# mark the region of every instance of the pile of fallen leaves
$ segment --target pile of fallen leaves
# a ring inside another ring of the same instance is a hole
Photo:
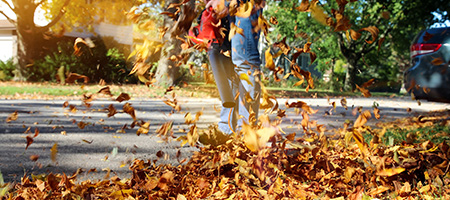
[[[295,133],[286,135],[275,123],[266,121],[257,127],[245,125],[241,131],[230,136],[224,135],[213,126],[205,130],[197,130],[195,120],[191,121],[192,127],[186,136],[180,137],[182,145],[188,144],[200,148],[186,163],[178,166],[168,165],[156,165],[156,160],[134,160],[130,168],[133,176],[129,179],[120,179],[114,176],[109,180],[93,182],[89,180],[77,183],[76,173],[71,176],[64,174],[49,174],[45,176],[31,178],[25,175],[2,199],[370,199],[374,198],[385,199],[450,199],[450,176],[448,176],[450,153],[448,143],[433,144],[429,141],[420,143],[405,142],[392,146],[387,146],[379,142],[386,129],[375,129],[364,125],[368,112],[362,112],[354,124],[347,124],[333,135],[327,135],[320,131],[309,131],[305,137],[295,137]],[[435,114],[409,119],[410,125],[425,125],[430,123],[449,124],[450,112],[446,111],[439,115]],[[163,126],[156,132],[163,137],[167,137],[169,126]],[[372,140],[368,143],[364,142],[363,133],[373,134]],[[162,152],[158,152],[159,159],[164,156]]]

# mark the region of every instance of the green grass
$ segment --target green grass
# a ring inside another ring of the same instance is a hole
[[[430,141],[436,144],[441,143],[445,141],[450,142],[450,127],[437,124],[433,124],[435,125],[424,127],[411,129],[399,128],[389,128],[381,139],[381,140],[384,145],[391,146],[399,144],[405,141],[415,143],[421,143],[426,141]],[[372,135],[368,133],[364,135],[366,143],[371,143]]]
[[[81,88],[78,89],[73,87],[65,86],[56,87],[36,86],[31,87],[9,86],[3,86],[1,87],[0,88],[0,94],[3,95],[13,95],[20,94],[18,95],[25,94],[23,95],[30,94],[46,95],[55,96],[72,96],[81,94],[87,91],[81,89]]]
[[[98,92],[98,91],[105,86],[93,85],[61,85],[54,83],[29,83],[7,82],[0,82],[0,95],[6,96],[29,95],[61,96],[66,96],[70,97],[77,96],[88,93],[93,94]],[[305,88],[299,88],[287,87],[283,88],[275,87],[266,87],[270,94],[280,98],[303,98],[316,97],[320,98],[335,97],[362,97],[361,92],[335,92],[330,90],[320,89],[312,89],[307,92],[306,93]],[[122,92],[130,94],[133,97],[152,98],[165,96],[166,88],[162,88],[153,86],[147,87],[142,84],[136,84],[134,85],[129,85],[117,86],[119,85],[110,86],[113,95],[118,95]],[[188,86],[182,87],[175,87],[174,92],[175,90],[178,96],[190,97],[207,98],[211,97],[215,98],[219,97],[217,89],[215,84],[206,84],[203,82],[191,82]],[[398,94],[386,93],[372,93],[373,96],[402,96]]]

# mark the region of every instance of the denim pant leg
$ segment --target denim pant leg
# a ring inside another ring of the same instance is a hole
[[[217,87],[221,96],[221,97],[223,103],[225,98],[227,102],[233,101],[236,105],[232,108],[222,106],[220,114],[220,120],[218,124],[219,130],[227,134],[231,134],[236,131],[238,103],[238,99],[233,98],[236,96],[238,89],[238,77],[234,69],[234,65],[231,60],[231,58],[225,56],[221,53],[219,48],[214,48],[208,51],[211,66],[215,79]]]
[[[258,114],[260,101],[261,91],[259,68],[255,66],[251,67],[247,65],[242,65],[238,67],[237,66],[236,71],[239,76],[244,73],[248,74],[250,72],[249,78],[249,82],[246,80],[240,80],[239,89],[239,117],[237,126],[239,130],[241,128],[243,123],[254,125],[258,118]]]

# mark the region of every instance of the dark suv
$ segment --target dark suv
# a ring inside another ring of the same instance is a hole
[[[421,31],[414,39],[410,50],[411,56],[411,67],[406,70],[404,75],[405,89],[417,99],[425,99],[435,101],[450,102],[450,27],[445,28],[434,28]]]

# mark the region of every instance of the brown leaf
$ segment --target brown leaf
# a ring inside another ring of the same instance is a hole
[[[361,87],[356,84],[355,84],[357,89],[361,91],[360,92],[365,96],[363,97],[369,98],[367,97],[371,97],[371,94],[369,90],[365,88]]]
[[[432,64],[436,66],[439,65],[443,64],[444,62],[444,60],[440,57],[436,58],[434,58],[431,62]]]
[[[433,36],[434,38],[434,34],[431,34],[427,32],[426,31],[423,37],[423,41],[425,42],[429,41]]]
[[[276,17],[272,16],[269,21],[271,24],[278,25],[278,21]]]
[[[289,46],[286,43],[286,37],[284,38],[280,41],[273,44],[273,46],[280,48],[283,53],[283,54],[288,55],[289,55],[290,50],[291,50]]]
[[[131,105],[131,104],[127,102],[127,104],[126,102],[123,106],[123,111],[131,116],[135,122],[137,119],[135,114],[135,110]]]
[[[382,17],[387,20],[388,19],[390,18],[390,12],[388,11],[383,11],[381,14]]]
[[[380,119],[381,115],[380,117],[380,110],[379,109],[375,107],[373,111],[374,113],[374,115],[376,119]]]
[[[345,108],[346,111],[348,109],[347,102],[347,101],[345,97],[344,98],[340,100],[341,105]]]
[[[83,52],[82,52],[80,47],[78,47],[78,43],[79,45],[80,43],[85,45],[88,46],[90,45],[83,39],[81,38],[76,38],[75,42],[73,47],[75,51],[74,50],[74,55],[79,56],[81,56]]]
[[[313,109],[304,102],[302,101],[297,101],[299,102],[295,102],[288,104],[290,103],[286,102],[286,107],[289,108],[295,107],[296,108],[300,108],[307,112],[309,114],[313,114],[318,112],[318,110],[315,110]]]
[[[354,29],[350,29],[350,35],[353,40],[358,40],[361,36],[362,34],[353,30]]]
[[[377,27],[373,26],[368,26],[370,27],[366,27],[359,30],[358,32],[362,31],[366,31],[370,32],[372,36],[372,40],[368,41],[368,40],[365,41],[369,44],[371,44],[378,38],[379,30]]]
[[[57,156],[58,149],[57,151],[58,146],[57,143],[54,143],[54,144],[51,149],[50,152],[51,150],[51,160],[54,162],[56,162]]]
[[[70,83],[74,83],[76,81],[80,79],[83,79],[85,84],[89,82],[89,78],[87,76],[75,73],[69,73],[69,74],[65,81],[70,84]]]
[[[116,101],[120,102],[125,101],[127,101],[131,99],[129,95],[130,94],[125,93],[121,93],[116,99]]]
[[[354,125],[355,129],[357,127],[362,127],[368,120],[369,119],[371,118],[371,114],[369,110],[367,110],[365,111],[359,115],[359,116],[355,122]]]
[[[371,80],[370,78],[370,80],[366,82],[361,85],[362,88],[367,88],[373,84],[375,80],[373,77]]]
[[[301,4],[297,7],[295,9],[301,12],[305,12],[309,11],[309,9],[310,5],[309,0],[302,0]]]
[[[114,104],[110,104],[107,109],[108,111],[107,117],[108,116],[109,117],[114,116],[117,112],[116,108],[112,105]]]
[[[385,37],[381,38],[378,40],[378,50],[377,51],[379,52],[381,48],[382,43],[385,41]]]
[[[8,123],[12,121],[16,121],[18,118],[18,111],[14,111],[16,112],[12,113],[7,117],[6,122]]]
[[[110,95],[108,96],[113,96],[110,90],[110,88],[111,87],[107,86],[105,87],[104,87],[97,92],[97,93],[101,94]]]
[[[31,161],[35,161],[34,162],[38,160],[40,156],[38,155],[32,155],[29,157]]]
[[[80,121],[77,125],[80,129],[84,129],[86,126],[88,124],[82,121]]]
[[[33,136],[32,138],[29,134],[27,137],[26,135],[27,144],[25,150],[26,148],[26,151],[30,144],[31,145],[34,141]]]

